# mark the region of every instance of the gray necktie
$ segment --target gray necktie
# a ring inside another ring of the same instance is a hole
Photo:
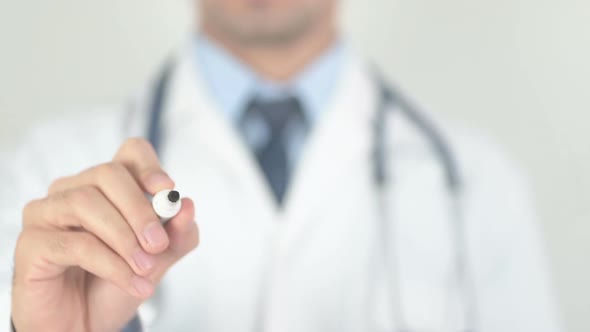
[[[249,103],[246,111],[242,119],[242,130],[244,127],[245,122],[257,119],[263,124],[268,133],[265,139],[260,146],[253,148],[260,166],[272,190],[276,200],[281,205],[292,173],[288,158],[288,150],[290,142],[289,128],[293,128],[294,125],[301,126],[305,126],[306,124],[299,101],[294,97],[285,97],[285,98],[270,100],[262,100],[255,98]]]

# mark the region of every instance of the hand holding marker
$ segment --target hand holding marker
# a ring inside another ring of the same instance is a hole
[[[162,168],[153,147],[144,139],[130,138],[121,147],[111,161],[91,167],[76,174],[54,180],[48,189],[46,196],[29,202],[23,209],[22,228],[15,251],[14,270],[11,307],[12,319],[16,331],[120,331],[137,313],[139,305],[150,297],[166,272],[184,256],[197,247],[200,235],[194,217],[194,203],[188,198],[181,199],[173,181]],[[60,302],[55,307],[46,304]],[[146,193],[155,195],[152,200]]]

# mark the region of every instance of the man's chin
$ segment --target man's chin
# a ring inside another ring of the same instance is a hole
[[[310,17],[290,18],[280,21],[273,17],[273,20],[265,19],[264,15],[256,15],[240,22],[231,22],[222,27],[228,38],[232,39],[236,43],[251,46],[278,46],[292,43],[299,39],[311,29],[313,21]]]

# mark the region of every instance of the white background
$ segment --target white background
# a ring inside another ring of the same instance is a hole
[[[390,75],[426,107],[450,119],[482,130],[494,136],[531,175],[549,254],[556,291],[568,329],[572,332],[590,332],[590,92],[590,1],[583,0],[344,0],[343,27],[356,47],[381,64]],[[9,144],[34,121],[56,116],[65,111],[84,111],[88,106],[121,100],[144,81],[166,54],[187,37],[192,25],[189,0],[125,0],[81,1],[77,0],[23,1],[0,0],[0,143]]]

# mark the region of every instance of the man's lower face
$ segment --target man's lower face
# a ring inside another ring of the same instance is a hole
[[[197,0],[202,20],[227,37],[241,43],[269,43],[286,42],[299,36],[319,20],[328,19],[330,12],[338,0]]]

